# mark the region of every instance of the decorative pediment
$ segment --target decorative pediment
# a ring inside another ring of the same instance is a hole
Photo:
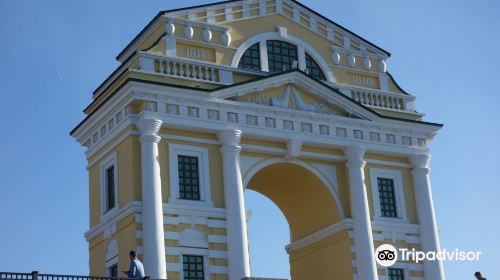
[[[211,98],[258,105],[269,108],[276,108],[276,111],[283,110],[292,110],[300,112],[309,112],[324,115],[328,115],[369,120],[380,120],[381,116],[369,108],[362,105],[335,89],[322,82],[312,79],[304,73],[295,69],[294,71],[285,72],[268,77],[244,83],[224,87],[218,90],[213,90]]]
[[[347,115],[349,114],[336,106],[318,98],[306,93],[305,91],[292,84],[288,84],[280,87],[248,94],[242,96],[238,96],[228,99],[236,101],[283,108],[291,109],[295,110],[313,112],[322,114],[341,115]]]

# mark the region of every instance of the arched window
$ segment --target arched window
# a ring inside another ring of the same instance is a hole
[[[267,40],[266,42],[268,66],[268,71],[272,73],[277,72],[288,71],[295,67],[296,68],[304,69],[306,74],[316,79],[325,81],[326,77],[319,65],[308,53],[304,53],[305,59],[305,65],[299,65],[298,52],[298,48],[293,44],[287,42],[276,40]],[[238,64],[238,68],[261,71],[260,54],[260,47],[258,42],[247,48],[241,57]]]
[[[260,62],[259,43],[256,43],[247,49],[242,56],[237,67],[240,68],[255,70],[261,70]]]
[[[294,61],[298,61],[297,47],[289,43],[281,41],[273,40],[267,40],[267,48],[268,60],[269,72],[277,72],[286,71],[292,69],[292,65]]]
[[[310,55],[306,53],[305,55],[306,65],[306,73],[310,76],[316,79],[321,80],[326,80],[326,78],[323,72],[319,66],[313,59]]]

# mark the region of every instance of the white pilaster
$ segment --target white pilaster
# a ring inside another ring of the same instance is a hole
[[[267,48],[267,44],[266,40],[263,40],[259,41],[260,62],[261,66],[261,71],[269,72],[268,59]]]
[[[306,61],[305,50],[302,46],[298,46],[297,53],[298,51],[298,67],[300,70],[305,72],[306,68]]]
[[[158,150],[158,144],[161,138],[158,134],[162,121],[155,119],[148,119],[143,116],[135,123],[141,134],[139,140],[141,144],[142,195],[143,203],[142,216],[143,214],[143,259],[146,275],[153,279],[167,279],[164,235],[163,222],[163,209],[161,188],[160,167],[158,159],[159,155]]]
[[[437,229],[429,175],[430,175],[430,154],[418,154],[410,157],[409,160],[413,168],[412,170],[418,218],[421,230],[420,235],[422,250],[426,252],[431,251],[438,252],[440,249],[439,239]],[[424,273],[425,279],[440,280],[444,280],[445,279],[442,261],[435,261],[424,261]]]
[[[221,144],[220,151],[222,155],[223,163],[223,178],[225,202],[227,213],[226,219],[227,231],[228,260],[229,272],[229,279],[234,279],[238,280],[246,277],[250,277],[250,270],[248,246],[244,199],[242,179],[240,169],[239,156],[241,148],[239,144],[242,134],[240,130],[228,130],[217,133]]]
[[[369,209],[367,192],[364,180],[364,167],[366,163],[363,159],[365,148],[356,146],[345,148],[344,152],[347,159],[346,165],[348,168],[350,187],[351,214],[353,219],[353,232],[358,279],[369,280],[378,280],[374,251],[372,232]]]

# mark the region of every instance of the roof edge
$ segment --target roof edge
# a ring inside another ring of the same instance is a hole
[[[125,52],[144,34],[147,29],[155,23],[157,19],[167,13],[177,12],[179,11],[206,7],[213,6],[235,2],[239,2],[244,0],[230,0],[226,1],[222,1],[211,3],[192,6],[187,7],[161,11],[140,31],[127,45],[116,57],[116,60],[120,60]],[[364,41],[368,44],[384,53],[389,57],[391,56],[391,53],[380,47],[356,33],[326,17],[296,0],[289,0],[316,15],[354,36],[359,38]]]

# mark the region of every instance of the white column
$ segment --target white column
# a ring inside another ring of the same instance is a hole
[[[162,121],[154,119],[147,119],[142,117],[136,124],[141,134],[139,140],[141,144],[142,195],[143,235],[143,258],[145,273],[152,279],[167,279],[164,235],[163,220],[163,209],[159,160],[158,145],[161,138],[158,134]]]
[[[426,252],[431,251],[437,252],[440,251],[440,247],[433,202],[429,175],[430,175],[430,154],[417,154],[419,155],[414,155],[409,158],[411,164],[413,168],[412,170],[418,219],[420,224],[420,237],[422,250]],[[425,279],[440,280],[445,280],[443,265],[441,261],[424,261],[424,273]]]
[[[378,278],[374,252],[374,248],[367,192],[364,180],[364,167],[366,163],[363,159],[365,151],[364,147],[353,147],[345,148],[344,152],[347,159],[346,165],[348,168],[350,187],[350,193],[351,213],[353,220],[353,234],[356,259],[357,279],[368,280],[377,280]]]
[[[221,144],[220,151],[222,155],[223,163],[223,179],[226,213],[227,238],[228,254],[229,279],[234,280],[239,280],[245,277],[250,277],[250,269],[247,234],[247,227],[245,213],[243,186],[240,169],[239,155],[241,148],[239,144],[242,132],[239,130],[228,130],[217,133]]]

